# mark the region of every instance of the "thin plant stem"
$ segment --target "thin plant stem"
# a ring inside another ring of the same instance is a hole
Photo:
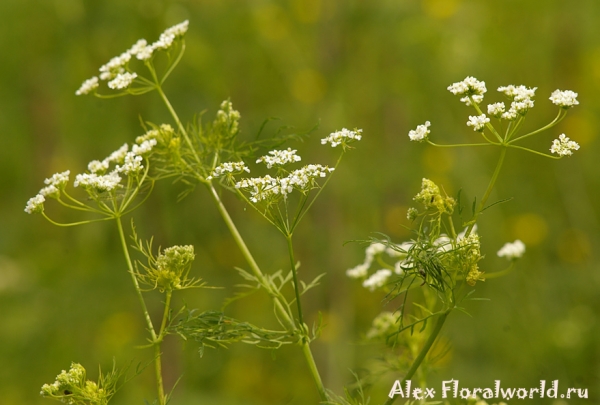
[[[291,268],[293,278],[294,288],[295,295],[296,299],[298,314],[298,320],[302,328],[304,324],[301,302],[300,299],[300,294],[295,260],[294,255],[292,240],[292,236],[293,235],[289,234],[285,236],[287,242]]]
[[[214,202],[219,212],[222,217],[240,250],[255,276],[260,281],[262,285],[267,285],[269,284],[249,250],[242,237],[221,200],[213,185],[210,183],[205,183]],[[284,307],[280,299],[273,292],[269,291],[273,297],[275,307],[278,314],[283,317],[284,320],[290,330],[296,330],[296,326],[294,321]]]
[[[160,342],[157,336],[138,282],[133,267],[127,246],[126,240],[120,216],[115,217],[117,223],[120,239],[130,275],[136,291],[136,293],[141,304],[148,331],[151,336],[151,340],[155,347],[155,354],[154,359],[157,383],[157,387],[160,405],[165,405],[165,400],[162,376],[161,357]]]
[[[404,385],[407,380],[411,379],[418,369],[436,340],[448,316],[452,310],[452,307],[443,312],[440,316],[437,321],[428,339],[425,343],[419,354],[415,359],[401,382],[401,385]],[[394,403],[396,397],[387,399],[384,405],[390,405]]]
[[[319,395],[322,401],[325,402],[329,400],[329,396],[327,394],[314,359],[310,346],[308,341],[304,341],[302,345],[302,349],[304,356],[306,360],[312,376],[318,389]]]
[[[500,156],[497,163],[495,170],[488,186],[476,212],[475,212],[471,221],[465,233],[465,238],[469,236],[473,229],[478,217],[485,207],[485,205],[494,187],[502,167],[506,153],[507,147],[503,145],[501,148]]]

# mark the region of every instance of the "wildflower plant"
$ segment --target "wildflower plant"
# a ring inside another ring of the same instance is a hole
[[[166,405],[172,396],[163,383],[163,341],[170,334],[198,342],[201,354],[206,347],[221,347],[240,342],[274,350],[288,344],[300,348],[322,404],[366,404],[370,402],[358,380],[358,390],[347,389],[341,397],[326,388],[310,347],[323,326],[317,322],[309,328],[303,310],[303,294],[318,285],[323,274],[308,282],[302,279],[293,241],[295,231],[339,167],[343,157],[362,139],[362,129],[341,129],[322,138],[320,144],[339,153],[333,164],[305,162],[296,149],[282,146],[288,141],[302,136],[295,134],[261,138],[262,127],[254,141],[244,141],[240,136],[240,114],[229,99],[222,102],[212,121],[200,114],[184,126],[162,87],[184,55],[187,20],[164,31],[153,44],[142,39],[101,67],[98,75],[84,81],[75,94],[107,98],[157,92],[175,124],[144,122],[145,132],[103,159],[90,162],[84,172],[76,175],[70,189],[70,170],[58,173],[45,180],[43,188],[26,203],[25,211],[30,214],[38,213],[57,226],[73,226],[108,220],[115,221],[126,266],[142,311],[152,355],[158,405]],[[516,145],[520,141],[552,127],[565,117],[568,109],[578,104],[576,92],[556,90],[549,99],[560,108],[556,119],[539,130],[519,135],[525,116],[533,106],[534,88],[507,86],[498,89],[510,102],[508,109],[504,103],[489,104],[486,115],[480,107],[487,89],[485,83],[470,77],[447,88],[475,111],[466,124],[481,135],[483,143],[454,145],[437,145],[430,140],[432,124],[428,121],[409,132],[410,140],[444,147],[495,146],[500,148],[499,160],[488,187],[469,219],[463,219],[462,200],[448,196],[442,187],[425,178],[406,216],[415,224],[413,239],[397,244],[389,238],[373,239],[366,250],[364,262],[346,272],[349,277],[359,279],[369,291],[384,291],[389,301],[399,297],[398,311],[378,314],[365,338],[384,342],[390,351],[401,350],[389,363],[408,380],[419,370],[450,313],[471,297],[475,284],[510,272],[526,249],[519,240],[500,248],[497,255],[510,261],[504,271],[490,272],[482,270],[481,240],[476,225],[479,215],[493,204],[486,202],[498,178],[507,149],[517,149],[557,159],[569,155],[580,147],[563,134],[551,144],[551,155]],[[173,295],[181,290],[208,288],[194,270],[195,248],[191,245],[177,245],[154,251],[151,240],[140,239],[133,225],[128,239],[122,221],[149,198],[156,182],[167,178],[185,186],[180,198],[187,197],[196,186],[205,188],[246,261],[246,268],[237,268],[249,291],[264,290],[272,301],[277,329],[267,328],[228,316],[224,310],[174,309]],[[287,243],[288,268],[267,270],[259,266],[220,196],[223,190],[238,196],[238,204],[250,208],[279,231]],[[55,383],[42,386],[42,395],[70,404],[106,405],[114,395],[121,372],[101,373],[98,382],[88,381],[83,367],[74,362],[70,370],[60,373]],[[72,223],[58,223],[45,209],[50,199],[60,206],[80,212],[82,219]],[[163,306],[160,318],[154,319],[146,303],[148,294],[160,294]],[[422,302],[407,297],[419,291]],[[131,249],[143,259],[133,259]]]
[[[421,369],[421,381],[425,370],[421,367],[437,338],[449,314],[455,310],[465,311],[462,303],[471,298],[477,283],[505,275],[514,269],[515,263],[525,252],[525,245],[519,240],[504,245],[497,253],[499,257],[508,259],[510,264],[503,270],[492,272],[483,270],[482,261],[481,238],[477,232],[477,220],[485,210],[508,199],[489,204],[488,200],[500,174],[507,151],[515,149],[554,159],[561,159],[579,149],[579,145],[562,134],[551,143],[550,154],[518,145],[525,139],[539,134],[557,125],[572,107],[578,105],[577,94],[571,91],[555,90],[549,98],[558,108],[558,114],[549,124],[528,133],[520,134],[525,118],[534,105],[535,88],[511,85],[499,87],[498,91],[508,98],[509,108],[502,101],[487,105],[487,115],[483,111],[482,105],[487,88],[485,83],[473,77],[468,77],[464,80],[450,85],[447,90],[460,97],[461,102],[474,109],[476,114],[468,117],[467,126],[480,134],[483,142],[447,145],[435,143],[430,139],[430,121],[418,126],[408,134],[410,141],[425,142],[438,147],[472,147],[489,146],[500,148],[498,161],[487,188],[480,199],[473,202],[471,216],[467,218],[460,192],[456,199],[447,195],[440,186],[425,177],[422,181],[421,189],[413,199],[418,205],[408,209],[407,217],[415,226],[412,240],[394,244],[389,237],[372,239],[366,250],[364,263],[347,270],[347,276],[361,280],[363,286],[371,291],[383,290],[388,300],[400,299],[395,313],[384,312],[378,316],[366,337],[372,339],[385,335],[405,355],[412,356],[412,365],[403,371],[403,384]],[[403,333],[421,336],[417,352],[413,344],[405,344],[403,350],[397,336]],[[385,404],[390,405],[396,399],[390,398]]]

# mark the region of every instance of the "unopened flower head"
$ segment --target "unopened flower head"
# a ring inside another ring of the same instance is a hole
[[[256,161],[256,163],[265,163],[268,169],[274,166],[283,166],[287,164],[300,161],[301,157],[296,154],[296,150],[292,150],[290,147],[286,150],[274,150],[270,151],[268,155],[263,156]]]
[[[224,100],[221,104],[218,112],[217,112],[215,121],[213,122],[213,126],[216,130],[226,134],[236,134],[239,129],[239,121],[241,117],[239,111],[235,110],[230,100]]]
[[[114,79],[108,82],[108,87],[112,89],[124,89],[129,87],[137,76],[137,74],[135,73],[123,72],[125,73],[118,73]]]
[[[423,177],[422,182],[421,190],[413,199],[418,202],[422,203],[426,209],[434,209],[442,213],[452,214],[456,202],[452,197],[442,196],[439,187],[431,180],[424,178]]]
[[[563,91],[556,89],[551,95],[549,99],[553,102],[552,103],[562,108],[567,109],[579,104],[578,99],[577,101],[578,94],[570,90]]]
[[[321,144],[325,145],[325,144],[329,143],[333,148],[341,144],[344,147],[352,142],[361,140],[362,136],[362,129],[349,130],[344,127],[342,130],[334,132],[325,138],[321,139]]]
[[[245,172],[250,173],[250,169],[247,167],[243,161],[239,162],[226,162],[219,165],[215,168],[207,178],[208,181],[214,178],[218,178],[224,175],[230,174],[231,175],[242,174],[240,173]]]
[[[558,139],[554,140],[550,149],[551,153],[555,153],[562,157],[563,156],[568,156],[572,155],[572,151],[579,150],[580,146],[575,142],[569,139],[565,134],[561,134]]]
[[[428,129],[431,125],[429,121],[426,121],[424,124],[420,125],[419,124],[415,130],[410,130],[408,135],[411,141],[416,141],[420,142],[424,140],[428,137],[430,130]]]
[[[388,269],[380,269],[373,274],[367,279],[362,283],[363,286],[371,291],[373,291],[377,288],[384,286],[389,278],[392,274],[392,271]]]
[[[476,78],[469,76],[462,81],[454,83],[446,88],[455,95],[462,96],[461,101],[467,105],[471,105],[471,99],[477,104],[481,103],[483,99],[484,95],[487,90],[486,87],[485,82],[477,80]]]
[[[39,213],[43,212],[44,208],[45,197],[41,194],[39,194],[34,197],[30,198],[27,202],[25,209],[25,212],[29,214],[35,213]]]
[[[91,78],[84,81],[80,88],[76,91],[75,95],[85,95],[90,93],[97,89],[99,85],[99,81],[97,76],[95,76]]]
[[[526,248],[524,243],[520,240],[516,240],[511,243],[506,243],[497,253],[498,256],[507,258],[509,260],[513,260],[522,257],[525,252]]]
[[[490,122],[490,119],[484,114],[482,114],[478,116],[469,116],[469,121],[467,122],[467,126],[472,126],[474,131],[482,132],[484,129],[486,124]]]

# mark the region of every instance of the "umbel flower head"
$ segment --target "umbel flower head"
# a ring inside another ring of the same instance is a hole
[[[58,400],[69,405],[89,404],[90,405],[106,405],[115,392],[118,376],[114,371],[105,376],[100,375],[99,383],[92,381],[86,379],[86,370],[81,364],[73,363],[68,371],[62,370],[60,374],[56,377],[56,381],[51,384],[44,384],[41,389],[40,395]]]
[[[424,124],[420,125],[419,124],[415,130],[410,130],[408,135],[409,135],[410,140],[413,141],[421,142],[427,138],[430,132],[429,128],[431,124],[428,120]]]
[[[571,156],[573,151],[579,150],[580,146],[575,142],[569,139],[565,134],[561,134],[558,139],[554,140],[550,149],[551,153],[556,154],[562,157],[565,156]]]
[[[165,249],[155,258],[153,257],[149,246],[147,250],[143,248],[140,241],[138,241],[138,248],[148,259],[148,266],[141,265],[145,271],[143,274],[138,272],[136,275],[141,282],[149,286],[153,289],[157,289],[161,292],[185,289],[199,286],[199,281],[188,277],[192,263],[195,258],[194,247],[190,245],[181,246],[177,245]]]
[[[454,83],[446,88],[455,95],[462,96],[460,100],[470,107],[472,101],[477,104],[481,103],[485,94],[487,90],[485,82],[477,80],[476,78],[469,76],[462,81]]]
[[[150,60],[157,51],[168,51],[173,45],[176,39],[183,37],[187,31],[189,24],[187,20],[164,31],[156,42],[149,45],[145,39],[140,39],[126,51],[112,59],[104,65],[99,68],[99,75],[86,80],[75,93],[77,95],[83,95],[93,93],[99,88],[99,80],[106,81],[109,88],[115,90],[124,90],[129,88],[138,76],[136,72],[131,71],[129,65],[130,61],[134,58],[145,62]]]
[[[362,129],[358,129],[350,130],[343,128],[342,130],[334,132],[325,138],[320,141],[324,145],[328,143],[333,147],[340,145],[345,148],[350,144],[356,141],[360,141],[362,138]]]
[[[509,260],[514,260],[522,257],[526,249],[525,245],[522,241],[518,239],[511,243],[506,243],[497,253],[498,257],[504,257]]]

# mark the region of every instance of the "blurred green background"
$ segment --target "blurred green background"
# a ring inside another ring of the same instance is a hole
[[[493,199],[515,196],[514,200],[486,212],[478,223],[485,254],[482,270],[497,271],[505,265],[494,253],[506,242],[519,238],[527,244],[527,254],[510,276],[478,284],[476,294],[492,300],[467,304],[472,318],[457,312],[450,317],[442,339],[451,343],[451,352],[430,374],[431,387],[443,379],[458,379],[464,387],[488,387],[498,378],[505,387],[536,387],[541,379],[560,381],[560,387],[589,388],[590,399],[579,403],[600,403],[600,269],[599,244],[600,180],[598,135],[600,104],[600,5],[597,0],[560,1],[556,0],[396,0],[182,1],[1,0],[0,5],[0,137],[0,403],[4,405],[51,403],[38,395],[40,387],[73,361],[82,363],[94,379],[98,363],[108,368],[114,356],[118,364],[148,360],[149,351],[133,348],[145,344],[145,332],[113,224],[104,223],[64,229],[22,212],[26,201],[40,189],[44,178],[58,171],[82,172],[90,160],[101,158],[142,133],[140,119],[171,123],[156,93],[110,100],[74,96],[75,90],[103,64],[142,37],[152,41],[169,26],[189,18],[186,55],[164,88],[183,120],[205,109],[211,118],[222,100],[230,98],[242,115],[242,134],[254,135],[265,118],[278,116],[281,124],[305,131],[320,121],[320,127],[307,142],[293,145],[306,162],[335,163],[335,154],[319,146],[319,138],[343,127],[364,129],[364,140],[350,153],[295,236],[304,280],[327,271],[323,284],[304,297],[310,322],[322,311],[327,327],[314,349],[327,386],[337,390],[354,379],[348,371],[377,356],[377,348],[358,343],[381,307],[382,295],[366,291],[343,273],[363,260],[364,246],[347,241],[366,238],[373,232],[385,232],[401,243],[407,237],[405,213],[424,176],[440,183],[453,196],[461,187],[470,198],[483,192],[496,160],[496,150],[440,150],[408,141],[407,131],[430,119],[433,139],[441,143],[462,142],[477,138],[465,124],[471,111],[445,88],[471,74],[488,84],[487,102],[502,100],[495,88],[509,84],[538,87],[536,106],[529,114],[525,129],[535,129],[552,120],[557,111],[547,98],[556,88],[576,90],[581,104],[559,126],[528,141],[526,145],[545,151],[563,131],[582,146],[572,158],[556,161],[514,151],[508,157]],[[181,376],[172,404],[310,404],[318,401],[299,351],[289,347],[275,353],[241,345],[197,355],[197,345],[172,339],[165,346],[168,387]],[[218,308],[240,280],[232,267],[246,265],[203,188],[177,203],[180,185],[164,182],[135,216],[141,237],[154,236],[158,245],[194,244],[198,253],[193,272],[223,290],[189,291],[175,300],[202,309]],[[225,201],[261,265],[272,272],[286,265],[285,243],[278,233],[232,196]],[[230,315],[272,326],[269,298],[259,294],[228,309]],[[114,404],[140,404],[154,398],[151,371],[131,382],[115,397]],[[373,403],[379,403],[391,388],[394,376],[372,389]],[[60,220],[76,220],[72,212],[51,211]],[[151,306],[159,311],[158,296]]]

